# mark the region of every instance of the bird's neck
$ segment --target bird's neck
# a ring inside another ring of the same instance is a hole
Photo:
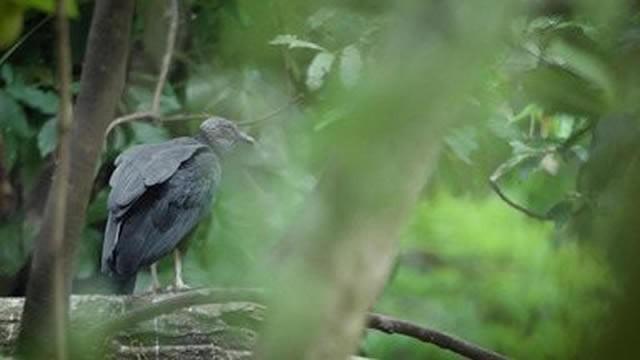
[[[208,138],[204,132],[200,131],[199,131],[197,135],[194,136],[195,139],[200,142],[206,145],[216,153],[219,157],[223,157],[223,156],[227,151],[221,146],[214,141],[212,141]]]

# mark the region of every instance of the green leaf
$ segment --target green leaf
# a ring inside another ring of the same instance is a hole
[[[53,115],[57,113],[58,105],[58,97],[53,91],[44,91],[32,86],[25,85],[22,83],[15,82],[12,86],[7,87],[7,92],[11,94],[16,99],[28,106],[36,109],[45,114]]]
[[[13,133],[18,136],[25,138],[32,136],[32,131],[27,121],[21,106],[8,94],[4,91],[0,90],[0,128],[6,133]]]
[[[139,143],[156,143],[168,140],[169,136],[168,132],[163,128],[159,127],[143,122],[133,122],[129,124],[134,134],[134,142]]]
[[[574,207],[573,203],[569,200],[562,200],[554,205],[547,211],[546,215],[554,221],[557,228],[561,227],[569,221],[574,212]]]
[[[614,79],[608,68],[594,56],[585,51],[573,46],[562,40],[557,40],[552,42],[546,51],[547,57],[551,58],[561,66],[570,70],[591,82],[604,91],[606,99],[611,103],[614,96]]]
[[[98,222],[104,221],[107,217],[107,209],[108,189],[104,188],[97,194],[95,198],[89,206],[87,210],[87,218],[86,220],[87,224],[94,224]]]
[[[10,171],[13,167],[18,157],[18,148],[20,143],[20,139],[14,135],[9,134],[4,136],[3,140],[4,144],[3,152],[2,153],[3,157],[2,159],[3,163],[7,168]]]
[[[335,58],[334,54],[327,52],[319,52],[313,59],[307,70],[307,75],[306,84],[309,89],[313,91],[319,89],[323,84],[326,76],[330,70]]]
[[[355,45],[349,45],[343,49],[340,59],[340,78],[343,84],[348,87],[355,85],[359,79],[361,74],[363,64],[360,52]]]
[[[57,122],[56,117],[52,117],[43,125],[38,134],[38,148],[42,157],[44,157],[54,151],[57,145],[57,128],[56,126]]]
[[[304,48],[311,49],[319,51],[327,51],[323,47],[314,43],[307,41],[298,39],[297,35],[285,34],[283,35],[279,35],[269,42],[270,45],[282,45],[286,46],[290,49],[295,48]]]
[[[10,64],[4,64],[0,70],[0,75],[4,81],[6,85],[12,84],[14,80],[14,73],[12,68]]]
[[[475,129],[470,127],[464,127],[466,128],[457,129],[450,135],[445,137],[445,142],[458,158],[469,165],[473,163],[471,159],[471,154],[479,148],[476,138],[477,134]]]

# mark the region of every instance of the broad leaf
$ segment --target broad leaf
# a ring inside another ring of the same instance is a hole
[[[54,151],[57,145],[57,128],[56,126],[57,122],[56,117],[52,117],[43,125],[38,134],[38,148],[42,157],[44,157]]]
[[[327,52],[319,52],[314,58],[309,66],[307,70],[307,76],[306,83],[307,87],[311,90],[318,90],[323,84],[326,76],[330,70],[335,58],[334,54]]]
[[[361,73],[363,64],[360,52],[355,45],[349,45],[343,49],[340,59],[340,78],[342,82],[345,86],[354,86],[360,78]]]
[[[0,90],[0,128],[6,133],[13,133],[18,136],[25,138],[32,136],[32,131],[26,119],[25,113],[23,111],[21,106],[8,94],[4,91]]]

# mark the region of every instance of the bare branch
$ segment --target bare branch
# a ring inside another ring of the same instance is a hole
[[[479,360],[506,360],[508,358],[500,354],[439,331],[423,327],[410,322],[375,313],[370,313],[368,319],[368,328],[378,330],[390,334],[399,334],[414,338],[423,342],[432,344],[444,349],[446,349],[470,359]]]
[[[177,0],[170,0],[170,23],[167,38],[167,43],[154,93],[150,111],[138,112],[119,117],[113,120],[105,132],[105,137],[116,127],[124,123],[145,118],[150,118],[156,120],[160,120],[160,101],[163,89],[165,85],[173,56],[176,41],[179,17],[179,8]]]
[[[164,56],[163,57],[162,64],[158,80],[154,94],[151,111],[155,114],[159,114],[160,100],[163,89],[168,75],[175,46],[178,27],[179,13],[178,0],[170,0],[170,24],[167,39],[167,44]]]
[[[107,128],[105,132],[105,137],[116,127],[121,124],[135,120],[147,118],[151,118],[156,119],[157,115],[149,110],[145,112],[138,112],[119,117],[112,121]]]
[[[241,126],[251,126],[256,124],[270,119],[284,111],[290,107],[302,101],[303,98],[303,94],[298,94],[287,102],[287,103],[257,119],[238,122],[237,124]]]
[[[494,191],[505,203],[528,216],[539,220],[546,221],[552,219],[548,215],[542,214],[537,213],[523,206],[518,204],[509,198],[501,189],[497,183],[497,179],[492,176],[489,180],[489,184]]]
[[[256,302],[261,303],[265,301],[265,294],[263,290],[259,289],[240,288],[234,289],[204,289],[193,289],[154,303],[145,307],[133,310],[100,326],[98,331],[105,335],[114,333],[136,323],[151,319],[157,316],[175,311],[179,309],[196,305],[200,305],[225,302],[240,301]]]
[[[26,33],[17,41],[15,42],[13,46],[4,53],[0,59],[0,66],[2,66],[25,41],[29,39],[32,35],[52,18],[52,16],[48,15],[39,22]]]

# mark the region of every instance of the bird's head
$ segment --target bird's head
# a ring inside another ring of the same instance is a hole
[[[229,152],[239,143],[243,142],[252,144],[256,141],[252,137],[240,130],[234,122],[220,117],[211,117],[203,122],[200,126],[200,129],[206,140],[211,146],[223,153]]]

